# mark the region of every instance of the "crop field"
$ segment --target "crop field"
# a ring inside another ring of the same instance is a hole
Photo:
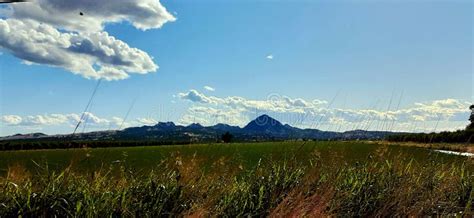
[[[306,162],[316,154],[329,163],[336,157],[342,158],[346,162],[364,161],[369,157],[377,154],[378,149],[385,148],[390,156],[402,154],[408,154],[416,160],[425,160],[429,158],[435,158],[439,161],[444,162],[456,160],[461,161],[466,158],[437,153],[431,150],[420,148],[399,146],[395,144],[391,146],[384,146],[375,143],[357,142],[308,142],[273,142],[251,143],[209,144],[133,147],[68,149],[36,150],[4,151],[0,153],[0,175],[5,176],[11,166],[21,166],[31,171],[35,171],[43,166],[48,166],[50,170],[60,171],[68,167],[87,172],[93,172],[100,168],[115,168],[115,166],[125,166],[133,170],[148,171],[156,167],[163,161],[175,156],[179,156],[184,159],[199,158],[209,165],[220,159],[230,160],[250,168],[254,167],[259,161],[271,160],[276,161],[294,159],[298,162]]]
[[[0,152],[0,216],[16,215],[38,216],[83,216],[116,215],[126,216],[183,215],[203,216],[216,215],[241,216],[342,215],[367,216],[403,214],[420,215],[455,215],[472,214],[474,193],[473,186],[474,179],[472,158],[440,153],[424,148],[362,142],[294,142],[281,142],[212,144],[112,148],[12,151]]]

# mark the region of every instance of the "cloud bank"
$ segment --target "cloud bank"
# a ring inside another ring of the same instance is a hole
[[[222,122],[242,126],[257,116],[263,114],[268,114],[285,123],[302,128],[318,128],[326,130],[340,131],[356,129],[373,130],[408,131],[435,131],[460,129],[466,127],[469,114],[469,102],[455,99],[436,100],[429,102],[416,103],[406,108],[386,110],[386,106],[376,108],[356,109],[331,107],[327,101],[321,100],[307,100],[299,98],[293,98],[276,94],[272,94],[263,100],[256,100],[235,96],[222,98],[214,96],[208,96],[193,89],[176,95],[180,99],[194,103],[180,121],[186,125],[197,120],[206,125],[210,125]]]
[[[186,125],[193,123],[199,123],[206,126],[214,125],[218,123],[224,123],[232,125],[244,126],[251,120],[260,115],[267,114],[285,123],[301,128],[312,128],[330,131],[343,131],[359,129],[366,130],[425,132],[462,129],[468,124],[470,102],[457,99],[445,99],[411,104],[399,109],[387,109],[388,102],[384,102],[377,107],[360,109],[333,107],[327,101],[315,99],[311,100],[299,98],[292,98],[284,95],[272,94],[263,100],[250,99],[238,96],[219,97],[205,94],[195,90],[189,91],[177,94],[175,98],[192,103],[183,113],[175,110],[169,110],[174,120],[160,120],[155,117],[141,117],[127,120],[122,127],[124,128],[132,126],[153,125],[160,121],[173,121],[179,124]],[[11,114],[0,117],[0,126],[6,129],[23,132],[31,132],[31,129],[40,130],[53,127],[63,130],[69,128],[73,130],[82,115],[74,113],[66,114],[54,114],[30,115],[23,116]],[[96,130],[118,129],[124,120],[117,116],[108,118],[100,117],[91,113],[86,113],[83,123],[86,123],[87,131]]]
[[[0,47],[18,58],[22,59],[24,64],[41,64],[60,68],[89,79],[119,80],[128,78],[132,74],[145,74],[157,71],[158,67],[151,56],[142,50],[132,47],[104,31],[104,25],[110,23],[130,22],[136,29],[145,30],[159,28],[165,23],[175,21],[175,19],[158,0],[124,0],[106,1],[84,0],[38,0],[30,2],[10,5],[8,9],[0,11],[0,16],[7,18],[0,19]]]
[[[327,101],[319,100],[309,100],[273,94],[262,100],[249,99],[237,96],[219,97],[206,95],[195,90],[191,90],[179,94],[175,96],[181,100],[193,103],[183,113],[172,110],[177,120],[159,120],[152,117],[140,117],[128,120],[123,124],[123,128],[134,126],[153,125],[160,121],[173,121],[179,124],[186,125],[193,123],[199,123],[205,126],[214,125],[218,123],[224,123],[244,127],[249,121],[262,114],[267,114],[285,123],[301,128],[312,128],[330,131],[344,131],[357,129],[370,130],[404,131],[417,132],[426,132],[463,129],[468,124],[469,110],[469,102],[455,99],[445,99],[411,104],[405,108],[386,110],[387,104],[376,108],[356,109],[331,107]],[[72,132],[82,114],[71,113],[67,114],[17,115],[8,115],[0,116],[0,126],[6,129],[23,132],[30,132],[34,129],[40,131],[49,128],[60,129],[66,134],[69,127]],[[116,116],[107,118],[98,116],[91,113],[86,113],[83,122],[87,126],[86,131],[98,130],[117,129],[122,125],[123,119]],[[83,130],[83,124],[79,129]]]
[[[102,31],[105,24],[110,23],[128,22],[138,29],[143,30],[158,28],[162,27],[165,23],[177,20],[158,0],[114,0],[110,1],[84,0],[36,0],[28,3],[18,4],[12,4],[10,13],[9,14],[11,18],[23,20],[28,19],[33,20],[71,31],[90,32],[95,32]]]
[[[5,115],[0,117],[0,123],[6,127],[18,127],[26,129],[36,128],[37,129],[54,126],[62,126],[71,128],[72,131],[81,118],[81,114],[71,113],[69,114],[54,114],[32,115],[25,116],[13,115]],[[153,125],[157,123],[157,121],[151,118],[138,118],[126,122],[120,117],[103,118],[88,112],[85,112],[80,128],[81,130],[85,124],[89,131],[91,129],[98,130],[117,129],[122,125],[123,128],[142,125]]]

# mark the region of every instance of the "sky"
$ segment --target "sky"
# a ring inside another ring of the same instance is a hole
[[[153,125],[159,122],[171,121],[184,125],[199,123],[207,126],[221,123],[242,126],[261,114],[267,114],[283,122],[298,127],[337,131],[360,129],[425,132],[462,129],[468,124],[469,106],[473,101],[473,3],[469,1],[415,1],[403,0],[377,1],[373,0],[299,1],[279,0],[249,1],[119,0],[115,1],[71,0],[39,0],[0,6],[0,136],[19,133],[42,132],[49,134],[71,133],[82,118],[78,131],[114,130],[132,126]],[[98,87],[85,114],[85,110],[96,86]]]

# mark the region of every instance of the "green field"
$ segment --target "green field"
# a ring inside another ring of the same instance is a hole
[[[99,168],[120,165],[136,170],[146,171],[155,168],[164,160],[172,156],[180,155],[184,158],[199,157],[209,164],[221,158],[231,159],[250,168],[257,164],[259,160],[281,160],[294,158],[302,162],[307,161],[315,152],[319,153],[320,157],[330,162],[335,157],[342,158],[345,162],[363,161],[370,156],[377,155],[377,150],[383,145],[361,142],[313,142],[274,142],[252,143],[212,144],[179,145],[165,146],[129,147],[83,149],[26,150],[22,151],[8,151],[0,152],[0,175],[5,175],[9,166],[21,165],[29,170],[34,170],[40,166],[46,165],[52,170],[60,171],[70,166],[77,170],[94,172]],[[386,155],[394,155],[405,154],[414,157],[416,161],[421,161],[434,158],[438,161],[444,162],[457,160],[462,162],[465,158],[452,155],[442,154],[427,149],[394,145],[385,147],[388,151]]]
[[[80,216],[115,215],[135,216],[148,215],[223,215],[234,216],[287,215],[291,214],[306,215],[324,215],[347,214],[360,216],[398,214],[426,215],[471,213],[473,196],[473,162],[470,158],[445,154],[422,148],[361,142],[268,142],[260,143],[203,144],[189,145],[113,148],[46,150],[12,151],[0,152],[0,215],[57,215]]]

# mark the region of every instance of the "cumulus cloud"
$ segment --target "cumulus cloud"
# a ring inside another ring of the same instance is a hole
[[[309,106],[309,103],[308,103],[304,100],[300,98],[292,99],[288,97],[284,96],[283,95],[283,99],[290,105],[298,107],[305,107]],[[318,101],[317,99],[316,101]]]
[[[6,115],[2,116],[0,121],[6,125],[13,126],[53,126],[65,124],[68,124],[72,126],[76,125],[79,121],[82,115],[72,113],[70,114],[55,114],[33,115],[24,116],[12,115]],[[88,124],[93,125],[107,125],[111,123],[108,119],[100,118],[95,115],[91,113],[86,112],[83,117],[83,121],[87,121]]]
[[[106,23],[129,22],[138,29],[144,30],[161,27],[164,23],[176,20],[158,0],[127,0],[107,1],[79,0],[75,1],[69,0],[38,0],[32,2],[10,5],[8,9],[0,11],[0,16],[7,17],[0,20],[0,46],[6,51],[21,59],[23,63],[30,65],[39,64],[62,68],[75,74],[91,79],[119,80],[128,78],[132,74],[145,74],[156,71],[158,67],[154,62],[152,57],[142,50],[131,47],[124,42],[102,30]],[[78,13],[84,13],[83,17]]]
[[[195,90],[190,90],[189,92],[185,93],[179,93],[178,95],[181,99],[185,99],[189,100],[193,102],[204,103],[215,103],[212,99],[199,92]]]
[[[109,80],[124,79],[128,77],[128,73],[134,73],[143,74],[156,71],[158,67],[149,55],[138,49],[130,47],[122,41],[118,40],[104,32],[82,34],[70,33],[63,33],[48,25],[32,21],[24,21],[12,19],[0,20],[0,46],[11,52],[15,56],[31,63],[42,64],[63,68],[87,78],[103,78]]]
[[[223,123],[231,125],[242,125],[242,121],[246,121],[247,117],[243,114],[241,109],[231,109],[233,108],[219,109],[210,107],[198,106],[193,106],[189,108],[187,113],[186,113],[180,118],[179,123],[184,125],[188,125],[192,123],[199,123],[206,126],[212,125],[218,123]]]
[[[411,119],[419,121],[428,121],[447,120],[458,121],[465,120],[469,113],[466,109],[470,104],[470,102],[453,99],[445,99],[441,100],[435,100],[430,102],[416,103],[415,102],[414,107],[399,110],[392,113],[398,117],[407,119]],[[461,120],[458,119],[461,118]]]
[[[7,115],[3,116],[1,120],[5,123],[9,125],[19,125],[22,121],[23,120],[20,116],[16,115]]]
[[[208,86],[204,86],[204,89],[208,91],[215,91],[215,88]]]
[[[128,22],[138,29],[145,30],[162,27],[165,23],[177,20],[158,0],[118,0],[108,1],[86,0],[36,0],[28,3],[18,4],[12,4],[9,17],[22,20],[27,19],[33,20],[71,31],[91,32],[95,32],[103,30],[105,24],[109,23]],[[80,13],[84,14],[81,17]]]
[[[468,122],[470,102],[456,99],[446,99],[415,103],[404,108],[389,111],[370,108],[366,109],[332,108],[323,100],[311,100],[299,98],[294,98],[273,94],[262,100],[249,99],[237,96],[223,97],[209,96],[194,90],[183,93],[179,93],[176,97],[193,103],[176,121],[181,124],[200,123],[204,125],[212,125],[220,123],[243,126],[256,117],[262,114],[267,114],[285,123],[302,128],[314,128],[333,131],[341,131],[357,129],[372,130],[413,131],[423,131],[428,132],[433,131],[452,130],[464,128]],[[72,130],[81,118],[81,114],[70,113],[68,114],[49,114],[21,116],[17,115],[6,115],[0,116],[0,126],[7,128],[26,129],[39,129],[52,126],[68,127]],[[85,113],[83,124],[87,125],[89,131],[91,127],[96,130],[115,129],[121,126],[125,127],[156,124],[157,120],[150,118],[136,118],[124,123],[122,118],[116,117],[108,118],[100,117],[91,113]]]
[[[33,127],[39,129],[47,127],[56,126],[63,126],[71,128],[71,131],[75,127],[81,118],[82,114],[70,113],[68,114],[53,114],[31,115],[24,116],[14,115],[5,115],[0,117],[0,124],[6,127],[17,127],[29,129]],[[84,115],[80,128],[83,128],[85,124],[89,130],[90,128],[100,130],[112,129],[110,128],[116,129],[121,126],[124,128],[126,127],[144,125],[152,125],[158,122],[151,118],[137,118],[129,122],[125,122],[122,118],[118,117],[104,118],[93,114],[87,111]]]
[[[328,102],[320,100],[306,101],[300,98],[293,99],[289,97],[271,94],[267,99],[263,100],[252,100],[237,96],[233,96],[222,98],[217,97],[213,96],[208,96],[193,89],[189,91],[182,93],[178,93],[178,97],[182,99],[197,103],[207,104],[211,104],[219,106],[225,106],[235,108],[241,108],[252,111],[255,110],[263,110],[277,112],[302,112],[306,108],[321,108],[321,106],[326,105]]]
[[[137,118],[136,121],[141,124],[146,125],[154,125],[158,123],[158,121],[152,118]]]
[[[336,108],[329,107],[327,101],[317,99],[307,100],[300,98],[292,98],[276,94],[272,94],[263,100],[249,99],[237,96],[223,97],[209,96],[194,90],[177,94],[179,98],[196,103],[196,105],[191,106],[181,120],[182,123],[192,123],[198,120],[204,124],[214,124],[223,121],[230,124],[242,126],[260,114],[268,114],[285,123],[302,128],[319,128],[327,130],[347,130],[356,129],[410,131],[435,131],[434,126],[439,126],[437,130],[449,130],[463,128],[467,123],[469,102],[455,99],[446,99],[417,103],[405,108],[387,111],[370,108],[366,109]]]

